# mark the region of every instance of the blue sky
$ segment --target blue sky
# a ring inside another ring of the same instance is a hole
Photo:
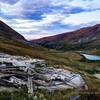
[[[65,32],[72,31],[80,28],[89,26],[93,25],[98,24],[100,23],[100,0],[0,0],[0,20],[4,21],[6,23],[14,29],[20,33],[27,39],[34,39],[52,35],[59,34]]]

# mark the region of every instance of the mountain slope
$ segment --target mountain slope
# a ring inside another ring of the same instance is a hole
[[[28,42],[30,41],[25,40],[23,36],[22,36],[7,25],[1,21],[0,22],[0,52],[4,52],[10,54],[18,55],[22,56],[20,55],[25,56],[29,56],[34,58],[38,58],[47,60],[61,63],[65,63],[66,62],[67,64],[66,57],[63,56],[63,54],[59,54],[59,52],[55,51],[50,51],[47,49],[35,44],[31,45],[32,44]],[[59,57],[59,61],[58,59]]]
[[[22,41],[24,41],[22,42],[26,41],[24,37],[14,30],[4,23],[5,22],[0,21],[0,38],[4,38],[13,40]]]
[[[51,48],[59,50],[66,50],[64,51],[68,50],[72,50],[87,49],[92,49],[96,48],[99,49],[100,47],[100,24],[95,25],[90,27],[83,28],[72,32],[69,32],[53,36],[43,38],[35,40],[32,40],[31,42],[41,45],[48,48]]]

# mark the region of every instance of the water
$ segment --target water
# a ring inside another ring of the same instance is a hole
[[[83,56],[87,59],[90,60],[100,60],[100,56],[93,55],[85,54],[80,54]]]

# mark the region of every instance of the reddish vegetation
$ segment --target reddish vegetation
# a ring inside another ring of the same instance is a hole
[[[70,41],[77,41],[77,40],[85,38],[92,39],[95,37],[96,39],[100,39],[100,24],[95,25],[90,27],[83,28],[72,32],[69,32],[57,35],[48,37],[40,38],[42,39],[33,40],[31,41],[37,43],[48,42],[52,42],[65,40],[69,42]]]

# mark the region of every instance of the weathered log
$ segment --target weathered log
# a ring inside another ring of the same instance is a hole
[[[42,86],[49,86],[49,83],[43,83],[42,81],[40,82],[37,80],[31,80],[33,81],[33,85],[34,84]]]
[[[34,73],[33,77],[36,79],[40,79],[45,81],[48,82],[50,81],[50,78],[47,78],[45,75],[37,73]]]
[[[4,79],[0,79],[0,86],[11,87],[13,87],[18,88],[19,86],[19,85],[11,83]]]

